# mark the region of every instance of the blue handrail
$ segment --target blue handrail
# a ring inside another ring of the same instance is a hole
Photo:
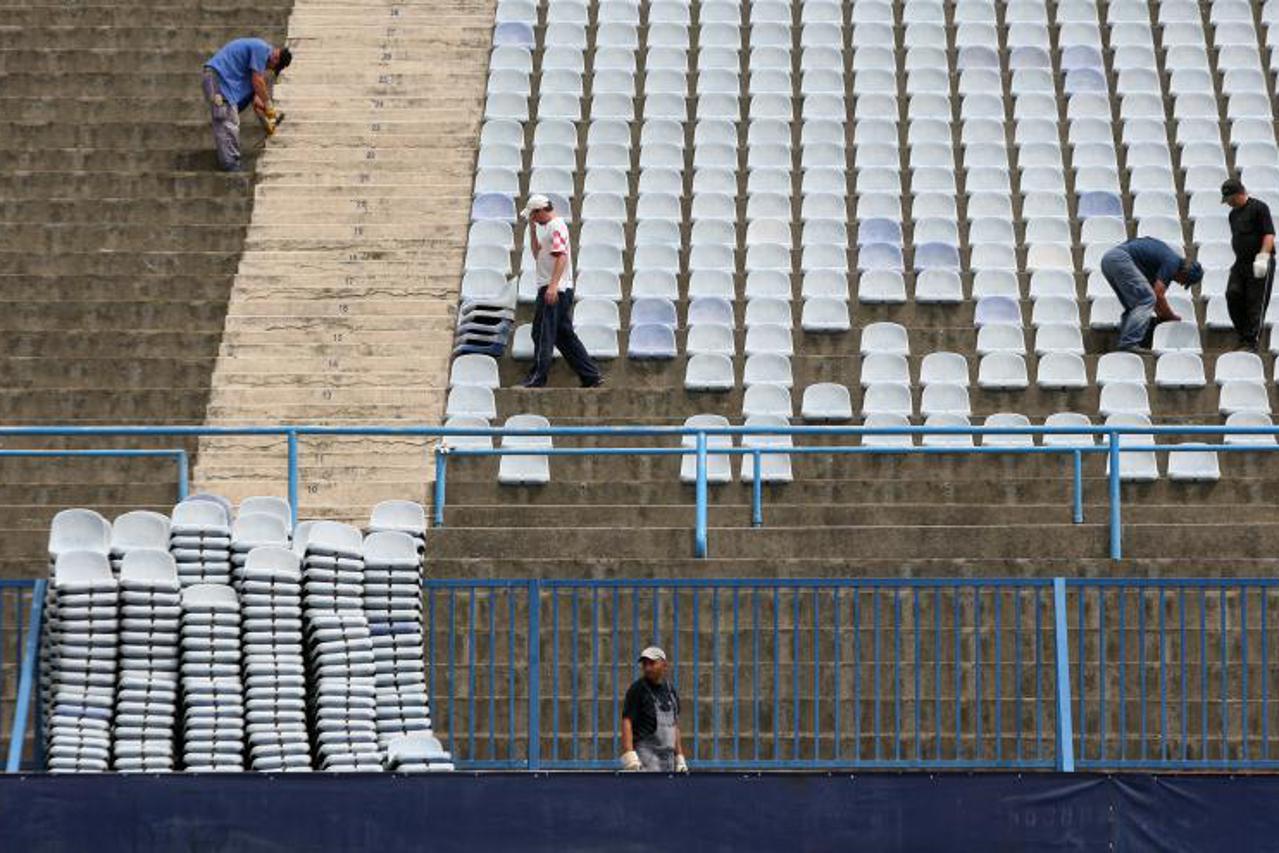
[[[870,455],[1007,455],[1067,454],[1073,461],[1072,519],[1082,524],[1082,454],[1108,454],[1110,559],[1122,559],[1122,546],[1120,453],[1201,451],[1255,453],[1279,451],[1279,444],[1214,444],[1206,443],[1119,445],[1120,435],[1181,436],[1279,436],[1279,426],[1176,425],[1126,426],[1113,425],[992,427],[980,426],[906,426],[881,427],[826,425],[690,427],[684,426],[564,426],[536,428],[421,426],[285,426],[68,426],[0,427],[0,436],[278,436],[287,439],[288,497],[296,520],[300,492],[299,445],[303,436],[391,436],[424,438],[530,436],[555,437],[696,437],[696,447],[472,448],[436,446],[435,522],[444,525],[448,457],[507,456],[697,455],[694,555],[705,558],[708,551],[708,495],[706,463],[707,455],[751,455],[758,461],[763,454]],[[707,437],[738,435],[835,436],[1104,436],[1105,443],[1082,446],[889,446],[729,447],[706,450]],[[753,488],[752,524],[763,525],[762,488]]]
[[[179,500],[185,499],[189,492],[189,464],[187,451],[183,449],[0,449],[0,458],[10,457],[21,458],[58,458],[77,457],[100,458],[108,457],[129,458],[170,458],[175,461],[177,469],[177,495]]]

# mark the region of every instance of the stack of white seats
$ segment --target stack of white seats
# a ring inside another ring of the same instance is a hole
[[[174,560],[165,549],[137,549],[128,551],[122,560],[119,579],[120,593],[120,670],[115,719],[115,769],[121,771],[166,772],[174,769],[176,756],[174,743],[178,696],[179,634],[181,611],[181,589]]]
[[[430,709],[425,683],[421,580],[421,555],[415,539],[406,533],[397,531],[380,531],[368,534],[364,541],[364,607],[369,623],[376,674],[377,730],[379,744],[383,749],[393,737],[431,731]]]
[[[219,502],[202,499],[188,499],[176,505],[173,511],[171,525],[170,550],[177,563],[179,578],[183,585],[206,583],[229,584],[231,579],[230,547],[231,543],[230,512]]]
[[[110,560],[113,572],[118,575],[124,556],[132,550],[165,550],[169,549],[170,525],[169,518],[159,513],[147,511],[132,511],[119,516],[114,521],[111,528],[110,551]]]
[[[444,750],[438,739],[428,732],[396,736],[387,745],[386,770],[401,773],[447,772],[455,770],[450,754]]]
[[[93,510],[74,508],[58,512],[52,520],[48,545],[49,562],[48,567],[50,580],[54,579],[54,571],[57,559],[61,554],[76,551],[87,551],[108,556],[113,526],[102,516]],[[40,658],[41,674],[53,673],[54,649],[52,632],[56,611],[55,585],[51,582],[47,588],[44,605],[46,617],[44,621],[45,629],[41,635]],[[51,711],[53,685],[50,677],[42,677],[41,682],[41,701],[47,717]]]
[[[243,669],[245,688],[245,716],[250,768],[257,771],[307,771],[312,768],[307,713],[306,675],[303,649],[301,573],[299,557],[289,549],[265,545],[249,551],[239,571],[242,616]]]
[[[53,603],[48,619],[50,712],[48,719],[47,763],[51,772],[104,772],[110,766],[112,733],[111,722],[116,693],[119,634],[119,590],[105,553],[90,551],[67,551],[58,555],[54,568]]]
[[[363,540],[360,532],[351,526],[323,520],[308,527],[304,543],[295,535],[295,549],[302,548],[304,612],[318,754],[321,769],[339,771],[379,770],[383,767],[377,741],[375,667],[371,635],[363,607]]]
[[[181,603],[181,682],[184,710],[184,767],[192,771],[244,771],[244,702],[241,672],[241,616],[239,598],[228,584],[193,584],[183,588]]]

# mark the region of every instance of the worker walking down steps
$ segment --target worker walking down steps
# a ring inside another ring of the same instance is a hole
[[[239,38],[229,42],[210,58],[203,68],[203,94],[210,108],[214,141],[219,170],[230,172],[240,171],[239,113],[251,104],[262,123],[268,137],[274,134],[285,115],[274,106],[265,72],[272,71],[277,78],[292,62],[292,53],[288,47],[277,48],[260,38]]]

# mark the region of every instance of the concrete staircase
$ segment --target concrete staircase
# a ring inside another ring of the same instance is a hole
[[[205,422],[219,425],[304,423],[342,425],[438,422],[442,412],[485,77],[492,3],[461,0],[445,3],[306,0],[295,5],[287,33],[299,56],[277,89],[277,99],[289,118],[260,161],[254,213],[233,285]],[[424,441],[357,439],[306,440],[302,446],[303,514],[366,522],[370,504],[386,498],[422,499],[431,471]],[[195,484],[237,499],[249,494],[285,493],[283,441],[220,438],[202,442]]]
[[[204,417],[231,284],[254,203],[252,174],[224,175],[214,171],[208,113],[199,91],[199,69],[206,58],[227,40],[250,32],[279,43],[283,36],[291,0],[229,5],[175,0],[77,5],[6,0],[0,9],[0,360],[0,424],[200,423]],[[175,476],[171,465],[148,461],[0,459],[0,575],[28,576],[46,573],[44,546],[51,514],[69,505],[91,506],[110,516],[140,506],[164,508],[175,499]],[[169,438],[135,443],[52,438],[46,441],[3,441],[3,447],[185,446]],[[251,167],[262,131],[246,120],[243,141]]]

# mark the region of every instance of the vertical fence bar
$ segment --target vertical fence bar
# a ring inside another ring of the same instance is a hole
[[[449,588],[448,618],[448,686],[449,728],[452,739],[455,744],[459,743],[458,726],[455,710],[456,684],[456,604],[457,588]],[[468,755],[468,759],[473,757]]]
[[[941,620],[942,600],[942,587],[937,585],[934,589],[934,686],[934,751],[935,759],[940,761],[942,757],[941,736],[942,729],[941,710],[942,678],[942,624]]]
[[[962,739],[962,718],[961,714],[962,698],[961,603],[961,590],[957,587],[954,591],[953,606],[953,624],[954,680],[953,690],[954,698],[954,728],[955,760],[961,760],[963,756]]]
[[[914,725],[915,759],[917,763],[922,762],[921,727],[921,707],[922,703],[921,680],[922,661],[921,656],[921,641],[920,620],[921,612],[919,587],[913,587],[913,615],[914,655]],[[836,688],[837,705],[839,694]]]
[[[572,672],[570,684],[571,698],[571,740],[570,759],[574,762],[578,761],[580,674],[579,659],[580,633],[579,586],[573,586],[571,602],[573,626],[572,631]]]
[[[1072,456],[1073,466],[1073,523],[1082,524],[1084,520],[1083,501],[1082,454],[1081,450],[1074,450]]]
[[[38,579],[32,585],[27,630],[20,670],[19,681],[10,733],[6,766],[6,772],[15,773],[20,770],[28,717],[33,695],[37,688],[37,669],[39,661],[39,650],[44,601],[47,587],[47,579]],[[34,740],[39,743],[41,734],[37,731]]]
[[[833,590],[833,703],[833,759],[838,762],[841,757],[841,736],[842,732],[840,708],[843,703],[841,687],[841,642],[842,634],[840,621],[841,617],[840,589],[837,585]]]
[[[872,638],[873,658],[872,681],[874,760],[879,761],[882,757],[881,701],[882,697],[881,682],[881,646],[879,588],[870,586],[870,593],[872,601]]]
[[[732,634],[733,638],[732,649],[733,668],[731,677],[732,685],[733,754],[734,761],[740,761],[739,683],[738,678],[740,665],[739,626],[740,588],[734,586],[732,592]]]
[[[1260,615],[1261,677],[1262,696],[1261,707],[1261,738],[1262,760],[1269,760],[1269,729],[1268,690],[1269,680],[1268,653],[1269,639],[1267,613],[1267,602],[1269,588],[1265,585],[1261,585]]]
[[[1159,589],[1159,618],[1158,622],[1159,642],[1159,673],[1160,695],[1160,760],[1166,762],[1168,758],[1168,727],[1166,637],[1166,616],[1165,612],[1166,598],[1166,590],[1162,585]]]
[[[792,760],[798,760],[800,756],[800,591],[796,588],[792,593],[792,670]]]
[[[1248,671],[1247,610],[1246,604],[1248,588],[1246,584],[1241,584],[1239,592],[1240,596],[1240,630],[1241,640],[1240,644],[1241,666],[1241,757],[1244,762],[1248,762],[1248,737],[1249,733],[1248,720]]]
[[[612,630],[611,645],[612,660],[613,726],[612,730],[615,734],[620,732],[619,661],[620,626],[619,622],[620,596],[619,588],[615,585],[612,589]],[[696,702],[694,702],[694,711],[696,708]]]
[[[1228,653],[1226,609],[1227,605],[1226,592],[1225,588],[1218,588],[1219,625],[1221,656],[1221,698],[1220,702],[1221,716],[1221,760],[1228,760]]]
[[[1036,749],[1035,754],[1037,759],[1042,758],[1044,741],[1043,732],[1043,663],[1044,657],[1042,619],[1042,588],[1036,586],[1034,599],[1035,605],[1035,648],[1036,670],[1035,710],[1036,714]]]
[[[1120,474],[1119,434],[1112,431],[1107,434],[1109,444],[1108,449],[1108,475],[1110,526],[1110,560],[1122,560],[1122,546]]]
[[[759,601],[760,591],[759,587],[752,587],[753,635],[753,670],[752,677],[754,737],[753,750],[754,760],[759,762],[761,733],[760,722],[760,701],[759,682],[760,660],[760,624]]]
[[[894,761],[901,761],[902,721],[900,664],[901,656],[901,619],[902,615],[900,593],[900,589],[893,589],[893,598],[894,617],[893,626],[894,655],[893,670],[894,712]]]
[[[434,525],[438,528],[444,528],[445,522],[446,489],[448,452],[446,447],[438,445],[435,448],[434,514]]]
[[[696,485],[695,489],[696,499],[695,522],[695,558],[705,558],[707,554],[707,518],[708,512],[707,459],[707,435],[703,432],[698,432],[696,447]]]
[[[1136,588],[1138,625],[1139,707],[1140,720],[1139,725],[1139,756],[1143,761],[1146,757],[1147,745],[1147,700],[1145,654],[1146,638],[1145,609],[1144,589],[1140,587]]]
[[[517,694],[516,689],[516,591],[514,587],[507,587],[508,616],[508,696],[507,705],[509,738],[507,754],[508,763],[514,766],[516,755],[517,730],[516,713]]]
[[[468,754],[474,760],[476,756],[475,743],[476,672],[476,588],[472,586],[469,592],[468,622],[467,626],[468,638]]]
[[[540,583],[536,580],[529,580],[528,585],[528,651],[529,669],[528,704],[528,770],[537,770],[541,767],[540,743]]]
[[[592,744],[591,758],[595,761],[599,760],[600,737],[599,724],[599,707],[598,694],[600,682],[599,677],[599,590],[598,586],[592,586],[592,622],[591,637],[592,641],[591,716]]]
[[[762,498],[761,453],[757,448],[753,453],[752,504],[752,527],[763,527]]]
[[[994,676],[995,710],[993,733],[995,740],[995,756],[997,764],[1002,762],[1002,746],[1003,738],[1002,715],[1001,672],[1001,642],[1002,638],[1001,619],[1001,590],[996,586],[992,591],[994,602],[993,612],[994,626]]]
[[[1022,712],[1021,665],[1022,658],[1021,647],[1022,628],[1021,627],[1022,593],[1019,588],[1014,595],[1014,675],[1013,683],[1017,686],[1014,698],[1014,714],[1016,721],[1014,751],[1016,760],[1020,762],[1022,755]]]
[[[1075,772],[1071,710],[1069,654],[1069,642],[1067,628],[1067,604],[1065,579],[1058,577],[1053,579],[1055,644],[1056,652],[1057,706],[1057,769],[1062,772]]]
[[[982,740],[982,723],[981,719],[982,705],[982,647],[981,638],[983,631],[981,609],[982,590],[980,586],[973,586],[974,608],[974,628],[973,632],[975,665],[974,670],[974,707],[973,711],[974,729],[974,759],[979,758]]]
[[[437,701],[438,694],[435,689],[436,684],[435,677],[436,668],[435,639],[436,630],[435,621],[435,608],[436,590],[429,587],[425,590],[427,618],[428,699],[433,709],[439,711],[440,705]],[[455,751],[456,747],[452,742],[451,734],[453,723],[450,719],[449,724],[449,749]],[[434,721],[438,725],[438,721]]]
[[[185,500],[189,494],[189,463],[187,451],[179,449],[174,453],[177,469],[177,495],[179,502]]]
[[[859,600],[860,596],[858,587],[852,586],[852,620],[851,624],[853,633],[853,716],[854,720],[853,759],[855,763],[861,759],[861,666],[862,662],[861,649],[861,630]]]
[[[1200,587],[1200,644],[1201,666],[1200,688],[1201,694],[1201,746],[1202,750],[1201,759],[1208,760],[1208,710],[1209,680],[1207,657],[1207,618],[1206,613],[1207,591],[1206,587]]]
[[[718,763],[720,755],[720,723],[719,704],[720,660],[719,604],[718,587],[713,586],[710,591],[712,598],[712,623],[711,627],[712,639],[712,759]]]
[[[700,619],[699,592],[698,587],[693,587],[692,600],[693,621],[692,625],[693,641],[693,685],[692,692],[695,698],[693,704],[693,756],[695,760],[699,757],[700,731],[699,721],[700,697],[699,662],[700,636],[699,627]]]
[[[497,644],[496,625],[496,616],[498,592],[496,588],[491,588],[488,597],[489,625],[488,652],[489,674],[488,682],[489,696],[488,722],[490,753],[490,760],[496,760],[497,756],[496,739],[496,678],[496,648]]]
[[[558,740],[560,716],[559,669],[559,632],[560,628],[559,609],[559,588],[553,585],[548,587],[551,600],[551,702],[550,706],[551,722],[551,738],[548,758],[551,764],[559,760]]]
[[[1186,761],[1188,757],[1189,703],[1189,686],[1188,673],[1186,613],[1186,599],[1184,587],[1179,590],[1180,653],[1181,667],[1181,678],[1180,682],[1181,696],[1181,761]]]
[[[299,464],[298,460],[299,450],[299,439],[296,430],[288,430],[287,435],[287,467],[288,499],[290,504],[293,526],[297,524],[299,512]]]
[[[813,730],[813,760],[820,760],[820,722],[819,711],[821,703],[820,672],[820,587],[815,587],[813,593],[813,628],[812,632],[813,654],[813,708],[812,712]]]
[[[1126,757],[1126,715],[1126,643],[1125,632],[1126,612],[1125,597],[1126,587],[1122,585],[1118,587],[1117,602],[1117,649],[1118,671],[1118,724],[1116,734],[1119,746],[1119,758],[1122,762]]]
[[[1078,614],[1078,666],[1077,670],[1079,690],[1078,712],[1075,722],[1079,732],[1079,758],[1082,760],[1087,758],[1086,737],[1086,730],[1085,687],[1087,683],[1085,676],[1086,645],[1085,630],[1087,625],[1085,621],[1087,589],[1080,585],[1077,596]]]

